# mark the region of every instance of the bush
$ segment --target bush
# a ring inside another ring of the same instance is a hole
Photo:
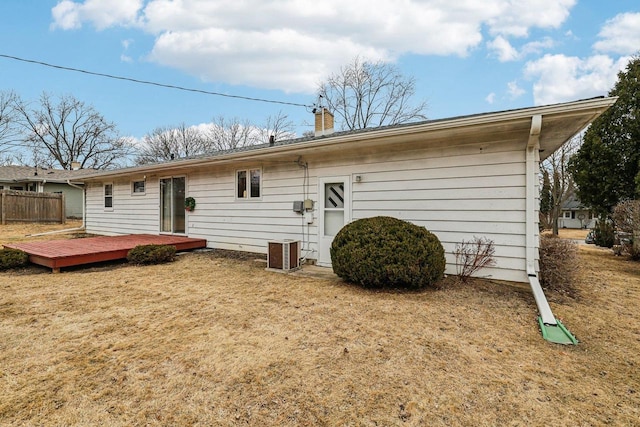
[[[495,251],[494,241],[483,237],[481,238],[474,236],[472,240],[468,241],[463,241],[456,245],[455,251],[457,274],[460,281],[467,282],[472,275],[483,268],[494,266],[496,262],[494,257]]]
[[[594,242],[597,246],[609,248],[612,248],[615,240],[614,229],[613,225],[607,220],[603,218],[597,221],[594,230]]]
[[[16,249],[8,248],[0,249],[0,271],[15,268],[22,267],[28,264],[29,260],[28,254],[23,251]]]
[[[333,270],[339,277],[367,288],[389,288],[422,289],[428,286],[433,286],[443,278],[445,267],[444,249],[437,237],[424,228],[395,218],[381,216],[357,220],[344,226],[335,237],[330,250]]]
[[[540,258],[539,262],[540,270],[539,274],[541,286],[546,290],[551,290],[572,295],[574,293],[573,282],[577,269],[577,257],[578,249],[576,244],[569,240],[557,238],[557,236],[547,235],[542,235],[540,241],[540,247],[539,252]]]
[[[148,245],[139,245],[130,250],[127,255],[127,260],[132,263],[140,265],[158,264],[173,261],[175,257],[176,249],[174,246],[168,245],[150,244]]]
[[[640,200],[624,200],[614,207],[612,218],[615,224],[616,229],[614,245],[619,245],[619,251],[629,255],[634,260],[640,260],[640,241],[637,241],[640,228]]]

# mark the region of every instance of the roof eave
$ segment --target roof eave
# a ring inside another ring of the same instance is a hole
[[[547,106],[532,107],[523,109],[436,120],[413,125],[409,125],[392,128],[376,129],[357,133],[326,136],[304,142],[272,146],[267,146],[246,151],[234,152],[192,159],[181,160],[157,164],[140,166],[101,172],[78,178],[81,182],[100,180],[106,178],[115,178],[123,176],[140,175],[169,169],[174,170],[186,169],[212,163],[221,164],[235,161],[278,156],[288,153],[313,150],[320,148],[328,148],[335,146],[388,138],[408,136],[419,133],[426,133],[449,129],[455,129],[516,121],[529,118],[535,115],[571,116],[591,112],[589,123],[616,102],[617,97],[604,97]]]

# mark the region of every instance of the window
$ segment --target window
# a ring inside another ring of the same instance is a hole
[[[571,218],[571,212],[569,211],[565,211],[563,215],[563,217],[568,219]]]
[[[261,169],[251,169],[247,170],[243,170],[237,171],[236,176],[237,190],[236,197],[240,199],[257,198],[261,198]]]
[[[132,181],[132,194],[135,195],[144,195],[145,193],[146,182],[143,180],[139,180],[141,181]]]
[[[107,183],[109,184],[104,184],[104,207],[108,209],[112,209],[113,207],[113,184],[111,183]]]
[[[22,186],[10,186],[10,190],[23,191],[24,189],[24,187]]]

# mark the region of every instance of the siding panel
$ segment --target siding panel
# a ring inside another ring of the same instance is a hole
[[[345,152],[331,158],[326,154],[308,155],[302,160],[308,164],[308,177],[294,160],[247,163],[241,167],[262,167],[262,193],[260,199],[238,200],[235,196],[235,167],[214,165],[191,171],[187,176],[187,195],[196,198],[196,211],[187,215],[187,232],[189,236],[207,239],[209,247],[265,253],[268,240],[295,239],[303,241],[302,253],[312,259],[317,258],[318,181],[323,176],[352,176],[352,219],[386,215],[408,220],[431,230],[440,238],[447,253],[447,273],[455,275],[455,245],[476,236],[494,240],[498,266],[481,271],[478,275],[507,280],[526,281],[525,266],[525,164],[524,147],[520,144],[502,142],[494,146],[480,145],[447,148],[382,151],[378,148],[366,153]],[[114,182],[114,208],[112,212],[104,212],[101,185],[89,185],[87,197],[88,231],[101,233],[140,232],[157,233],[159,228],[159,209],[158,180],[147,181],[147,194],[141,197],[130,195],[130,181]],[[292,211],[293,201],[309,198],[315,202],[312,225],[304,223],[302,216]],[[361,182],[355,182],[355,175],[360,175]]]

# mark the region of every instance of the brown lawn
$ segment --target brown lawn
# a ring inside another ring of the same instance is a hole
[[[443,290],[418,293],[370,292],[339,282],[267,273],[262,262],[217,257],[210,253],[181,255],[173,264],[144,267],[110,264],[53,274],[39,266],[0,274],[0,425],[128,426],[132,425],[371,426],[464,426],[563,426],[640,425],[640,264],[612,256],[611,252],[582,245],[580,252],[581,273],[578,299],[549,295],[554,312],[582,342],[577,346],[561,346],[544,342],[537,328],[535,302],[527,287],[479,279],[465,286],[448,281]],[[0,244],[13,232],[11,226],[0,227]]]
[[[561,238],[577,240],[584,241],[587,235],[590,230],[588,229],[566,229],[560,228],[558,231],[558,236]],[[544,230],[542,234],[551,234],[551,230]]]

